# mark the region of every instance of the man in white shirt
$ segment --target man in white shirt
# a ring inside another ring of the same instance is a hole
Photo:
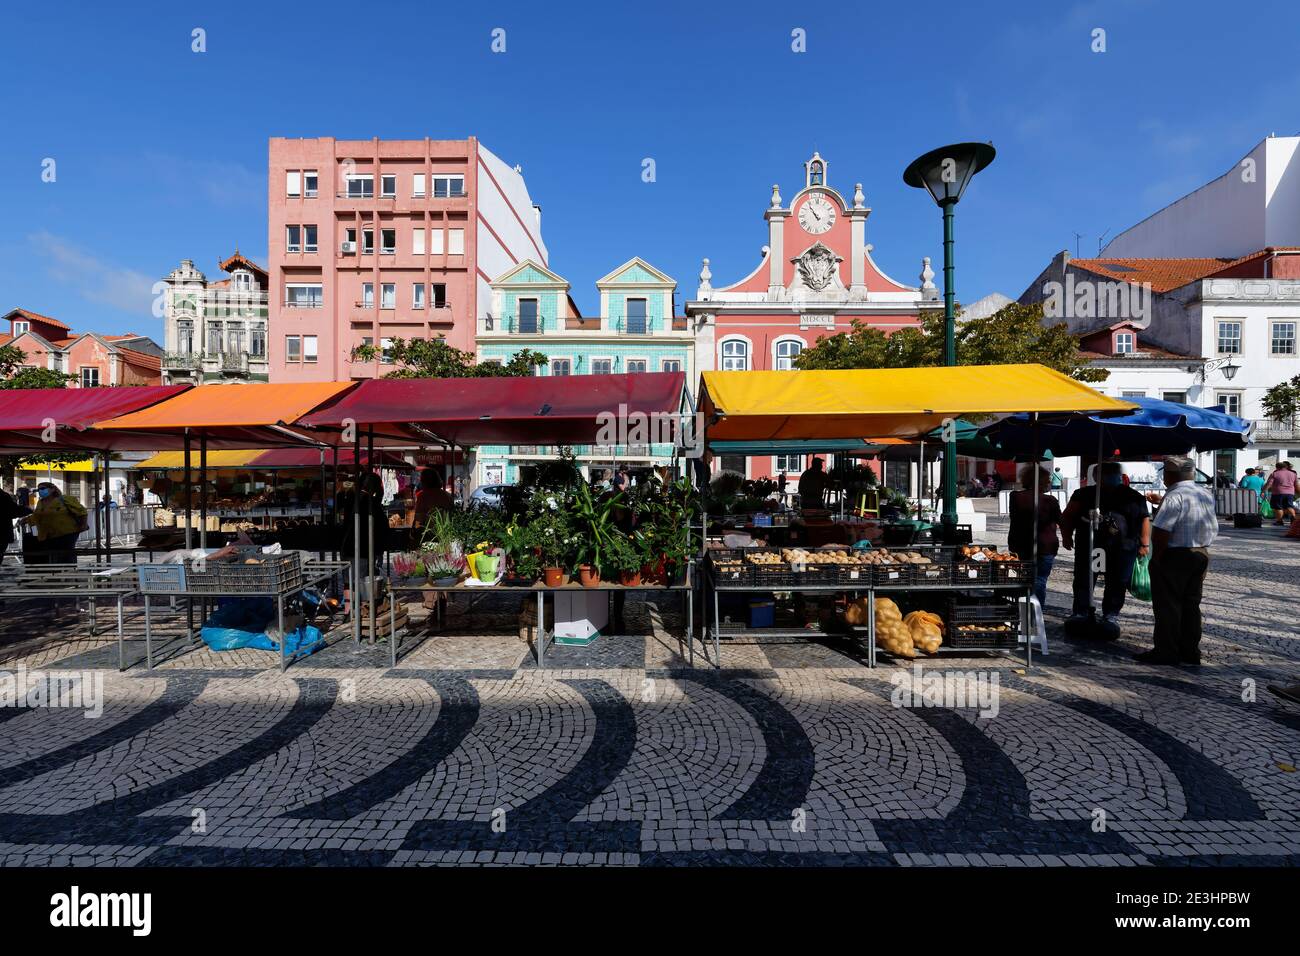
[[[1154,649],[1136,656],[1143,663],[1199,665],[1202,621],[1200,607],[1204,580],[1208,570],[1209,548],[1218,533],[1218,522],[1212,492],[1195,484],[1195,463],[1186,457],[1170,457],[1164,461],[1163,478],[1167,491],[1152,522],[1153,554],[1150,569],[1153,610],[1155,618]]]

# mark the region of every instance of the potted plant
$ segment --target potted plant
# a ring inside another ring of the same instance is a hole
[[[622,493],[599,498],[585,482],[578,485],[569,503],[569,521],[572,532],[578,543],[576,558],[580,580],[584,587],[592,587],[600,584],[600,573],[607,560],[606,556],[612,539],[618,532],[614,523],[614,513],[622,504]]]
[[[610,539],[606,554],[606,563],[610,571],[617,574],[621,585],[628,587],[640,586],[641,580],[642,554],[632,538],[617,533]]]
[[[429,581],[437,587],[452,587],[459,582],[464,565],[463,561],[456,561],[446,556],[435,556],[434,558],[425,560],[426,573]]]

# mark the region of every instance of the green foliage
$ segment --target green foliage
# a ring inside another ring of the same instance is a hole
[[[44,368],[23,368],[26,355],[19,347],[11,345],[0,346],[0,388],[7,389],[52,388],[64,388],[75,376]]]
[[[958,365],[977,365],[1038,363],[1085,382],[1104,381],[1110,374],[1106,370],[1089,367],[1079,357],[1079,341],[1064,324],[1043,325],[1043,306],[1010,303],[990,316],[957,322],[955,330],[956,359]],[[799,369],[899,368],[932,367],[944,365],[944,318],[941,311],[922,312],[920,328],[905,328],[889,334],[856,320],[852,331],[822,338],[814,347],[804,350],[794,361]]]
[[[1271,387],[1265,393],[1261,401],[1262,408],[1269,419],[1279,422],[1291,422],[1300,417],[1300,374],[1288,380]]]
[[[612,539],[621,535],[615,524],[615,511],[622,505],[623,494],[597,495],[585,481],[579,485],[568,502],[569,520],[577,545],[574,561],[579,565],[587,564],[604,574],[610,570],[609,555]]]
[[[414,339],[393,338],[387,351],[391,363],[399,367],[383,376],[387,378],[461,378],[484,377],[521,377],[535,374],[535,368],[547,364],[546,356],[533,350],[526,349],[517,353],[506,363],[478,363],[472,353],[459,350],[447,343],[443,337],[428,339]],[[351,350],[353,361],[373,361],[382,356],[384,349],[375,345],[360,345]]]

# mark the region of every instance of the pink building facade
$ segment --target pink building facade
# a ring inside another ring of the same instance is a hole
[[[15,309],[0,318],[0,323],[8,322],[8,333],[0,333],[0,345],[13,345],[24,353],[23,365],[32,368],[44,368],[73,376],[67,387],[89,387],[161,384],[161,348],[147,336],[130,333],[122,335],[103,335],[91,332],[75,333],[64,323],[54,318],[23,309]]]
[[[875,264],[867,234],[868,207],[860,183],[855,184],[850,200],[831,185],[827,162],[816,153],[804,165],[805,184],[785,203],[776,184],[764,214],[769,234],[757,267],[747,277],[726,286],[713,287],[708,258],[704,260],[697,296],[684,307],[696,333],[696,365],[699,370],[791,370],[799,353],[824,337],[851,331],[856,321],[888,332],[918,324],[921,310],[942,308],[928,259],[921,259],[920,286],[912,287],[891,279]],[[801,456],[772,456],[714,463],[754,478],[800,470],[807,465]]]
[[[372,361],[353,361],[352,350],[361,345],[381,346],[392,338],[444,338],[456,348],[473,352],[478,316],[491,304],[490,280],[526,259],[547,262],[548,254],[541,237],[540,208],[532,204],[519,167],[511,168],[474,139],[450,141],[429,139],[406,141],[271,138],[269,146],[268,345],[271,381],[311,381],[377,377],[389,370],[382,355]]]

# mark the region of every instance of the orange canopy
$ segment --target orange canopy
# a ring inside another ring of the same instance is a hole
[[[228,448],[232,442],[243,442],[242,447],[312,443],[313,439],[285,427],[325,402],[355,387],[354,382],[314,382],[310,383],[248,383],[213,385],[190,389],[172,399],[142,410],[97,423],[96,428],[140,433],[161,432],[176,434],[188,428],[195,437],[203,435]]]

